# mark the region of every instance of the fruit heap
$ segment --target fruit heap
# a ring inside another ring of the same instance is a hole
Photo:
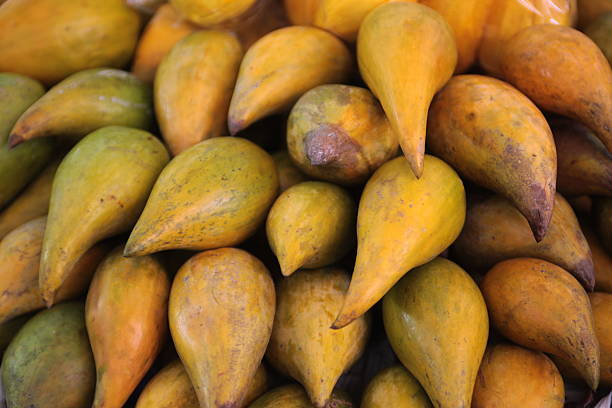
[[[418,0],[0,0],[0,341],[2,394],[8,408],[290,408],[327,407],[546,408],[593,405],[612,385],[612,0]]]

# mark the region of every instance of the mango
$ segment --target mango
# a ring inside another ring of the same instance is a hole
[[[352,58],[346,46],[338,39],[331,34],[313,27],[291,26],[270,32],[255,42],[247,51],[241,63],[228,114],[228,125],[230,133],[234,135],[263,117],[286,110],[291,107],[300,96],[310,89],[322,84],[342,82],[347,79],[352,66]]]
[[[230,33],[212,30],[204,30],[189,35],[178,42],[160,64],[156,74],[154,95],[156,112],[162,134],[171,152],[175,155],[205,139],[221,136],[226,132],[226,118],[234,85],[243,53],[239,41]]]
[[[379,103],[366,88],[334,84],[318,86],[305,93],[292,108],[287,125],[287,142],[288,150],[295,164],[306,174],[312,177],[341,184],[360,184],[366,181],[375,170],[390,159],[396,156],[398,148],[398,140],[389,123]]]
[[[465,227],[453,246],[453,254],[460,264],[470,270],[484,271],[502,260],[518,257],[536,257],[556,264],[574,275],[587,290],[592,290],[595,282],[593,261],[588,244],[572,209],[562,195],[556,194],[552,218],[546,235],[542,241],[536,242],[532,235],[527,221],[511,203],[500,197],[490,197],[472,204],[468,209]]]
[[[90,405],[93,398],[95,379],[95,370],[93,358],[85,329],[84,310],[83,304],[79,302],[62,303],[39,313],[33,317],[22,327],[5,352],[2,362],[2,379],[8,408],[26,407],[47,408],[82,408]]]
[[[12,340],[17,334],[21,327],[32,317],[29,313],[25,315],[19,316],[4,323],[0,323],[0,358],[8,346]],[[0,401],[4,402],[3,401],[3,397],[0,397]]]
[[[166,0],[126,0],[126,4],[131,7],[146,14],[152,14],[158,9],[163,6]]]
[[[505,197],[526,217],[537,242],[541,241],[545,235],[552,216],[557,172],[557,157],[552,133],[544,116],[532,102],[513,87],[499,80],[479,75],[463,75],[452,78],[435,98],[430,108],[427,144],[432,153],[446,161],[464,177]]]
[[[592,311],[596,335],[600,346],[600,385],[607,387],[612,386],[612,294],[597,292],[589,294]]]
[[[122,253],[124,248],[120,247],[112,251],[97,269],[90,286],[85,307],[85,317],[87,330],[91,344],[96,366],[97,378],[93,408],[121,408],[144,376],[159,352],[165,338],[167,327],[167,309],[170,283],[165,271],[160,263],[151,257],[123,258]]]
[[[266,393],[250,405],[249,408],[315,408],[310,402],[307,394],[302,387],[292,384],[279,387]],[[331,398],[328,407],[332,408],[354,408],[352,402],[340,393],[334,393]]]
[[[307,176],[301,172],[299,168],[294,165],[287,151],[279,151],[271,155],[275,163],[277,171],[279,184],[279,192],[281,193],[294,185],[308,180]]]
[[[125,249],[125,256],[140,256],[168,249],[187,249],[196,250],[209,249],[238,244],[253,234],[263,221],[276,196],[278,188],[278,178],[273,160],[265,151],[246,139],[230,137],[222,137],[205,140],[185,151],[173,159],[162,172],[155,184],[145,208],[131,234]]]
[[[150,89],[143,83],[132,75],[122,70],[103,68],[83,71],[70,76],[52,88],[21,115],[11,130],[8,143],[12,147],[31,139],[42,137],[58,136],[77,140],[90,133],[105,126],[116,125],[146,129],[151,128],[153,123],[152,98]]]
[[[588,225],[584,223],[581,223],[581,228],[591,251],[595,274],[595,290],[610,293],[612,293],[612,258],[603,247],[594,230]]]
[[[39,285],[46,304],[50,307],[55,301],[57,292],[75,263],[88,249],[101,240],[128,231],[133,226],[141,212],[155,180],[168,160],[168,154],[161,142],[148,132],[119,126],[112,126],[100,129],[83,138],[64,158],[57,171],[52,188],[47,225],[44,236],[40,265]]]
[[[612,255],[612,198],[603,197],[595,199],[593,205],[594,220],[598,235],[603,246],[607,250],[608,254]]]
[[[271,334],[275,311],[275,293],[273,281],[267,269],[259,260],[243,250],[231,248],[223,248],[199,253],[188,260],[180,269],[175,277],[170,294],[169,313],[170,328],[176,349],[192,382],[201,407],[240,407],[246,397],[250,383],[263,357]]]
[[[416,378],[424,388],[434,406],[438,408],[469,408],[479,366],[485,351],[488,336],[489,324],[486,305],[478,287],[466,272],[454,263],[443,258],[439,258],[411,271],[394,286],[383,299],[383,317],[385,330],[390,343],[401,362]]]
[[[365,390],[362,399],[361,408],[384,408],[391,407],[414,408],[431,408],[433,407],[426,393],[416,379],[404,367],[397,365],[383,370],[372,379]]]
[[[500,66],[503,77],[536,103],[540,108],[572,118],[589,127],[603,143],[608,151],[612,152],[612,69],[600,49],[587,36],[576,30],[569,27],[541,24],[524,29],[509,40],[504,47]]]
[[[311,271],[301,271],[281,281],[278,290],[277,309],[272,334],[266,355],[271,364],[280,371],[294,378],[304,386],[313,405],[317,408],[326,408],[335,385],[342,373],[350,368],[364,352],[370,329],[370,315],[362,316],[349,325],[339,330],[334,330],[329,327],[340,308],[350,280],[348,274],[341,269],[328,268]]]
[[[612,12],[612,0],[577,0],[578,16],[578,27],[584,28],[591,24],[595,19],[608,12]]]
[[[357,42],[357,56],[359,69],[363,79],[375,96],[379,99],[394,132],[415,176],[420,177],[423,171],[427,117],[429,107],[432,97],[449,80],[455,69],[457,61],[457,50],[452,30],[439,14],[428,7],[414,3],[401,1],[382,4],[368,14],[361,26]]]
[[[49,85],[62,80],[75,72],[98,67],[122,67],[131,59],[140,29],[141,20],[137,12],[126,5],[123,0],[81,0],[77,2],[73,0],[8,0],[0,10],[0,71],[14,72],[29,76]]]
[[[300,268],[317,268],[330,265],[339,260],[353,247],[357,208],[349,193],[337,186],[329,183],[312,181],[298,184],[290,188],[279,196],[270,210],[266,224],[266,232],[271,249],[277,257],[284,276],[288,276]]]
[[[438,158],[425,155],[425,169],[420,180],[415,177],[407,160],[402,156],[388,162],[379,168],[367,183],[360,199],[357,222],[357,257],[350,285],[342,309],[333,325],[334,329],[344,327],[372,307],[410,269],[425,264],[441,253],[457,238],[464,224],[466,203],[463,183],[452,168]]]
[[[573,367],[577,369],[590,387],[595,390],[599,384],[600,353],[588,296],[577,280],[565,270],[551,263],[533,258],[515,258],[497,263],[485,276],[481,283],[481,289],[485,299],[492,324],[502,335],[519,345],[532,349],[552,354],[570,362]]]
[[[610,1],[610,11],[607,13],[602,15],[586,27],[584,33],[599,47],[610,64],[612,65],[612,1]]]
[[[258,0],[234,0],[230,1],[224,0],[168,0],[177,10],[181,14],[194,23],[205,27],[220,24],[240,17],[257,4]]]
[[[488,347],[481,365],[474,390],[472,408],[512,408],[516,407],[533,408],[563,408],[565,397],[563,380],[555,364],[543,353],[526,349],[515,345],[502,343]]]

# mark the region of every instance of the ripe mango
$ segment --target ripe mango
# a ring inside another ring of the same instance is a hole
[[[353,247],[357,208],[349,193],[337,186],[329,183],[312,181],[297,184],[281,194],[274,203],[268,215],[266,226],[268,241],[272,250],[277,257],[283,275],[288,276],[300,268],[317,268],[333,264],[340,259]]]
[[[57,305],[34,316],[22,327],[5,352],[2,362],[2,381],[9,408],[25,407],[48,408],[82,408],[90,405],[93,398],[95,379],[95,366],[85,327],[83,303],[71,302]]]
[[[422,173],[428,108],[433,96],[450,78],[457,64],[457,50],[452,30],[440,15],[428,7],[414,3],[401,1],[382,4],[368,14],[360,28],[357,44],[357,54],[360,73],[374,95],[379,99],[414,174],[419,178]]]
[[[261,118],[290,108],[301,95],[310,89],[322,84],[342,82],[346,80],[352,67],[352,58],[346,46],[338,39],[331,34],[313,27],[292,26],[272,31],[255,42],[247,51],[241,63],[235,88],[232,97],[228,115],[229,132],[233,135],[242,130]]]
[[[0,8],[0,71],[16,72],[36,79],[47,85],[51,85],[78,71],[99,67],[122,67],[131,59],[140,29],[141,19],[137,12],[126,5],[124,0],[80,0],[76,2],[72,0],[9,0]]]
[[[454,263],[443,258],[437,258],[429,263],[411,271],[394,286],[383,299],[383,315],[385,330],[390,343],[401,362],[417,379],[423,386],[434,406],[438,408],[469,408],[479,366],[486,348],[489,326],[486,305],[478,287],[466,272]]]
[[[525,347],[555,355],[571,363],[580,373],[590,387],[594,390],[598,387],[600,365],[598,344],[588,296],[577,280],[562,268],[548,262],[533,258],[514,258],[496,264],[485,276],[481,283],[481,287],[493,326],[503,335],[514,342]]]
[[[208,26],[212,26],[223,23],[229,20],[237,19],[247,12],[252,12],[252,8],[258,3],[258,0],[234,0],[230,1],[224,0],[168,0],[177,10],[181,14],[194,23],[204,27]]]
[[[279,151],[271,155],[275,163],[277,171],[279,184],[279,192],[281,193],[294,185],[308,180],[308,177],[301,172],[293,163],[287,151]]]
[[[131,234],[125,249],[125,256],[139,256],[169,249],[183,249],[202,250],[238,244],[253,234],[265,218],[269,208],[276,197],[278,186],[278,178],[273,160],[264,150],[246,139],[230,137],[221,137],[206,140],[190,148],[174,158],[162,172],[155,184],[145,208]]]
[[[599,342],[600,350],[600,385],[607,387],[612,386],[612,294],[597,292],[589,294],[592,311],[596,335]]]
[[[369,180],[362,194],[358,209],[357,228],[358,249],[354,272],[342,309],[333,325],[336,329],[343,327],[370,309],[408,270],[428,262],[445,250],[459,235],[465,221],[465,193],[462,181],[451,167],[439,159],[425,155],[425,169],[420,180],[415,177],[407,160],[402,156],[388,162],[379,168]]]
[[[17,334],[21,327],[32,317],[31,314],[26,314],[10,320],[4,323],[0,323],[0,358],[8,346],[12,340]],[[4,398],[0,396],[0,401],[4,403]]]
[[[250,383],[264,355],[271,334],[275,311],[275,294],[274,285],[269,272],[259,260],[243,250],[231,248],[222,248],[199,253],[188,260],[180,269],[175,277],[170,294],[169,313],[170,328],[176,349],[194,386],[201,407],[222,408],[240,407],[247,395]]]
[[[402,366],[397,365],[385,369],[375,376],[368,385],[364,392],[361,404],[361,408],[386,408],[391,407],[414,408],[431,408],[433,407],[427,395],[417,380]]]
[[[293,384],[276,388],[268,392],[259,398],[248,407],[250,408],[316,408],[311,404],[307,394],[302,387]],[[352,402],[340,393],[334,393],[332,396],[328,405],[329,408],[354,408]]]
[[[160,64],[155,79],[155,109],[162,134],[173,156],[205,139],[221,136],[226,133],[226,119],[232,93],[243,52],[239,41],[231,33],[212,30],[203,30],[189,35],[178,42]]]
[[[288,150],[294,162],[305,173],[312,177],[341,184],[359,184],[365,182],[376,169],[397,154],[398,140],[389,123],[379,103],[367,89],[351,86],[333,84],[318,86],[305,93],[292,108],[287,125],[287,142]]]
[[[12,147],[33,138],[56,136],[78,140],[89,133],[105,126],[116,125],[146,129],[151,128],[153,123],[152,97],[149,87],[127,72],[115,69],[102,68],[83,71],[70,76],[52,88],[21,115],[11,131],[8,143]]]
[[[49,306],[55,302],[56,294],[75,262],[94,244],[106,238],[128,231],[133,226],[141,212],[155,180],[168,160],[168,154],[161,142],[148,132],[120,126],[112,126],[100,129],[83,138],[64,158],[57,171],[52,188],[47,225],[44,236],[40,266],[40,287],[45,303]]]
[[[610,10],[609,12],[598,17],[597,19],[587,26],[584,32],[602,51],[609,63],[612,65],[612,1],[610,2]]]

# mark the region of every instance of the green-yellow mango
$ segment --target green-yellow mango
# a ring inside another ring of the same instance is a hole
[[[279,192],[281,193],[294,185],[308,180],[308,177],[301,172],[293,163],[287,151],[280,151],[272,154],[272,156],[276,165],[278,175],[279,187]]]
[[[8,321],[4,323],[0,323],[0,358],[8,346],[12,340],[17,334],[21,327],[32,317],[29,313],[15,318]]]
[[[432,408],[432,405],[427,395],[417,380],[403,367],[398,365],[390,367],[382,371],[371,380],[364,392],[361,404],[361,408],[387,408],[391,407],[406,408]]]
[[[612,67],[612,11],[600,16],[587,27],[584,32],[587,36],[597,44],[611,65]],[[610,7],[612,10],[612,2],[610,2]]]
[[[311,403],[307,394],[303,388],[298,385],[293,384],[279,387],[268,392],[259,398],[248,407],[250,408],[316,408]],[[331,398],[327,406],[330,408],[352,408],[353,404],[350,400],[340,393],[334,393]]]

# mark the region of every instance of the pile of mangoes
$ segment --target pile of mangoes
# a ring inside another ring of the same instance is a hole
[[[12,408],[533,408],[594,407],[612,386],[612,0],[0,0],[0,404]]]

